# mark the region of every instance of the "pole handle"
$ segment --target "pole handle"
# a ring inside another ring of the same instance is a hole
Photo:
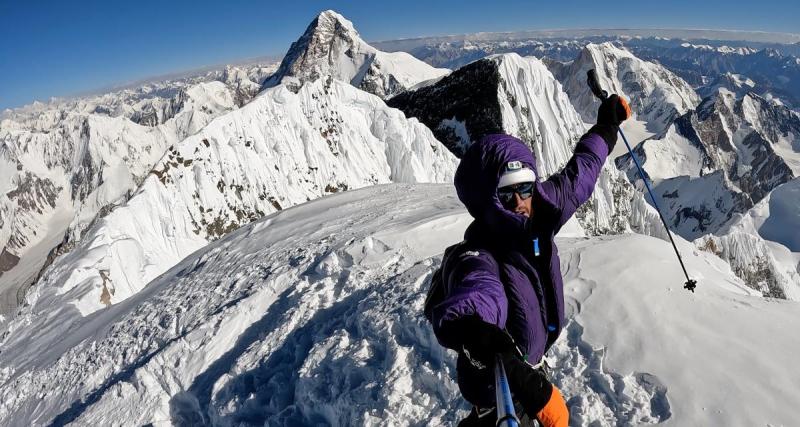
[[[608,92],[602,89],[600,85],[599,79],[594,68],[587,71],[587,82],[590,89],[595,96],[602,101],[608,98]]]

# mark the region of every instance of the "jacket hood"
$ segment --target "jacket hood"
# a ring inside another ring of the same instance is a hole
[[[497,186],[501,176],[509,162],[519,162],[536,173],[536,163],[531,151],[521,140],[509,135],[495,134],[485,136],[469,147],[462,158],[455,175],[455,185],[458,197],[473,218],[492,235],[498,235],[505,239],[527,239],[529,232],[527,226],[527,218],[504,208],[497,197]]]

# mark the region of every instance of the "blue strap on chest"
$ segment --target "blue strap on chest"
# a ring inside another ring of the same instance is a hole
[[[539,256],[540,254],[539,243],[538,238],[537,238],[533,240],[533,246],[534,256]]]

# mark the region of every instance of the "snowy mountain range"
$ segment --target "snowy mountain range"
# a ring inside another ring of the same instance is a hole
[[[561,62],[569,62],[575,59],[587,44],[601,45],[608,42],[627,50],[640,59],[659,64],[684,80],[704,96],[708,86],[713,86],[718,76],[728,73],[745,76],[754,83],[753,91],[765,98],[777,100],[795,109],[800,108],[800,43],[777,42],[782,35],[769,33],[749,34],[733,32],[708,32],[688,30],[673,31],[655,30],[559,30],[551,31],[504,33],[481,33],[457,36],[422,38],[380,42],[375,46],[390,51],[406,51],[430,64],[454,69],[485,56],[502,53],[513,53]],[[771,36],[778,36],[772,41],[766,41]],[[798,36],[789,34],[789,38]]]
[[[170,147],[126,203],[95,222],[77,246],[50,266],[26,297],[26,305],[9,325],[7,343],[27,334],[29,329],[50,330],[69,327],[73,322],[134,295],[152,280],[185,257],[213,240],[265,215],[324,195],[365,186],[393,182],[447,182],[452,180],[457,160],[436,141],[429,129],[415,120],[409,120],[399,111],[388,108],[379,98],[329,76],[303,85],[296,93],[283,84],[268,89],[242,108],[218,117],[197,133]],[[62,316],[45,316],[54,307],[63,307]]]
[[[586,122],[593,122],[600,103],[589,89],[586,80],[587,70],[596,69],[600,85],[610,93],[615,93],[630,100],[630,105],[636,119],[646,122],[653,133],[660,133],[679,116],[696,107],[700,103],[700,98],[690,85],[661,65],[641,60],[625,49],[609,43],[597,44],[587,44],[574,60],[566,64],[553,61],[549,62],[550,68],[562,84],[569,96],[572,103]]]
[[[800,115],[760,78],[734,68],[700,76],[701,85],[691,85],[668,64],[636,53],[678,42],[629,38],[623,40],[472,40],[426,45],[426,55],[454,66],[452,72],[402,52],[384,52],[363,41],[351,22],[334,11],[321,12],[279,63],[232,66],[199,75],[73,100],[59,100],[7,112],[0,128],[0,425],[452,425],[467,413],[454,381],[455,355],[441,348],[420,313],[430,279],[446,246],[459,241],[471,219],[459,203],[450,184],[461,153],[484,134],[513,133],[532,147],[542,179],[562,168],[593,119],[598,105],[586,86],[586,70],[597,69],[602,86],[631,100],[636,117],[625,125],[692,276],[700,282],[696,295],[681,289],[683,278],[656,212],[628,155],[608,159],[591,200],[559,234],[569,324],[549,355],[556,382],[568,398],[573,425],[792,425],[800,372],[793,361],[800,283],[800,182]],[[760,49],[711,47],[708,55],[751,55]],[[730,371],[747,387],[728,387]],[[705,49],[683,41],[677,47],[699,52]],[[626,152],[620,141],[614,155]]]
[[[709,241],[700,237],[707,234],[727,235],[726,230],[735,229],[736,217],[743,214],[765,199],[769,200],[773,190],[796,179],[800,170],[800,146],[797,139],[800,134],[800,115],[781,105],[775,104],[751,92],[740,96],[724,88],[720,88],[715,94],[706,98],[700,106],[677,119],[660,136],[643,142],[634,150],[653,184],[658,203],[672,222],[670,227],[687,240],[699,239],[701,246]],[[793,257],[777,256],[785,262],[777,262],[759,234],[748,228],[752,238],[742,245],[748,249],[734,248],[729,244],[714,245],[747,283],[771,296],[782,297],[798,295],[800,281],[797,275],[798,263]],[[617,164],[639,188],[644,188],[634,163],[628,154],[617,159]],[[776,198],[791,197],[788,192],[779,192]],[[790,226],[780,233],[795,234]],[[777,252],[792,252],[785,247]]]
[[[715,231],[735,213],[742,213],[767,195],[773,188],[794,178],[800,173],[800,151],[796,151],[796,135],[800,136],[800,116],[784,107],[772,104],[759,96],[751,93],[739,97],[724,88],[706,99],[699,108],[674,121],[669,129],[657,138],[646,141],[637,148],[637,153],[651,179],[664,186],[660,193],[666,194],[679,231],[684,237],[693,238],[700,233]],[[713,187],[730,192],[724,203],[702,191],[695,192],[701,199],[706,198],[705,207],[690,207],[694,204],[704,205],[703,201],[685,197],[678,191],[683,185],[696,186],[702,181],[714,181]],[[631,179],[636,179],[633,161],[627,156],[620,159],[618,165],[627,170]],[[683,176],[699,179],[679,184],[671,181]],[[681,216],[695,218],[694,223],[682,222]]]
[[[46,318],[37,314],[54,306],[73,306],[84,316],[134,295],[153,279],[207,243],[267,214],[328,194],[360,187],[391,182],[446,182],[452,180],[456,164],[455,157],[441,147],[426,127],[385,106],[380,99],[337,80],[320,79],[306,85],[296,94],[282,86],[269,89],[244,107],[218,118],[198,133],[171,147],[127,203],[97,222],[78,246],[51,266],[26,298],[28,306],[16,319],[35,323]]]
[[[22,301],[26,287],[38,277],[41,269],[58,255],[68,252],[95,221],[126,201],[140,185],[167,148],[203,128],[216,117],[237,108],[253,95],[260,85],[253,80],[263,79],[275,66],[256,65],[246,69],[231,67],[197,77],[146,85],[142,87],[81,99],[39,104],[13,111],[0,124],[0,242],[3,248],[0,266],[0,317],[9,314]]]

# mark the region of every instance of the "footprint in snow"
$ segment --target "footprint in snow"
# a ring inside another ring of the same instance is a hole
[[[557,360],[552,370],[554,383],[559,387],[567,400],[570,411],[570,424],[574,426],[623,426],[660,423],[672,416],[666,388],[656,376],[646,373],[632,373],[624,375],[604,368],[605,349],[593,349],[582,337],[584,329],[577,321],[572,320],[565,329],[560,340],[551,349],[550,356]]]

